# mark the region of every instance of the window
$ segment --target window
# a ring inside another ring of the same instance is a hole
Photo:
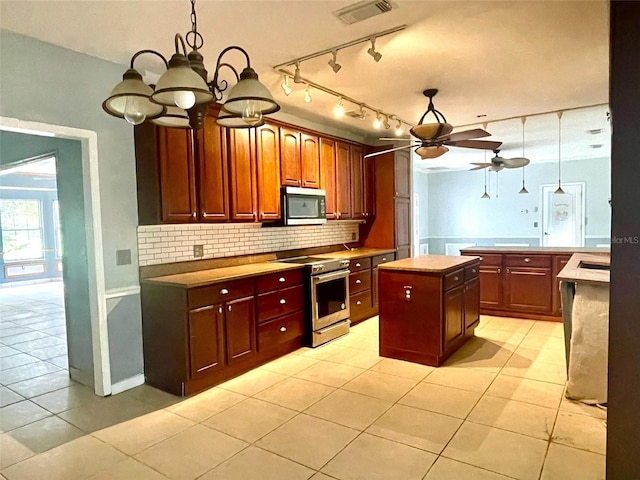
[[[12,200],[2,199],[0,203],[0,224],[2,228],[2,237],[5,262],[38,259],[43,258],[43,233],[40,200]]]

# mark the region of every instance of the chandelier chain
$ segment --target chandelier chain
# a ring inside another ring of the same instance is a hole
[[[187,43],[193,50],[197,50],[203,47],[204,41],[203,37],[197,30],[197,17],[195,7],[195,0],[191,0],[191,12],[190,16],[191,24],[191,31],[186,34],[185,37]]]

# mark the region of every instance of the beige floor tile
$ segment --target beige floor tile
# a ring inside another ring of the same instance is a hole
[[[552,432],[557,410],[526,403],[485,395],[478,403],[468,417],[467,420],[541,439],[548,440]]]
[[[514,353],[514,356],[519,356],[534,361],[540,361],[562,365],[565,368],[565,353],[563,350],[532,347],[528,347],[520,345]]]
[[[560,350],[564,352],[565,346],[564,339],[559,337],[530,333],[522,340],[520,346],[527,347],[543,349]]]
[[[605,456],[596,453],[588,452],[553,443],[551,443],[546,458],[542,473],[541,480],[550,480],[569,479],[573,478],[583,480],[605,480]]]
[[[18,345],[21,343],[49,337],[45,334],[40,332],[32,331],[28,332],[5,337],[1,340],[4,345],[12,346],[12,348],[17,348],[13,345]],[[21,349],[18,350],[22,351]]]
[[[564,385],[566,381],[566,369],[564,365],[555,364],[536,360],[532,361],[519,355],[514,354],[502,369],[501,373],[507,375]]]
[[[83,385],[78,384],[57,390],[31,399],[35,403],[55,414],[86,404],[103,400],[102,398],[95,395],[94,391]]]
[[[102,398],[96,402],[90,402],[60,413],[59,416],[68,422],[89,433],[144,415],[152,411],[153,407],[131,397],[124,395],[114,395],[116,396]]]
[[[381,359],[377,352],[353,348],[347,348],[341,352],[337,353],[326,359],[326,361],[334,362],[363,369],[367,369],[378,363]]]
[[[23,399],[25,398],[19,395],[8,388],[0,385],[0,408],[25,400]]]
[[[434,383],[439,385],[452,387],[477,392],[484,392],[495,378],[498,372],[493,373],[483,370],[477,370],[453,367],[440,367],[425,378],[424,382],[429,383]]]
[[[441,456],[432,467],[424,480],[507,480],[511,477],[509,477],[470,465],[446,458]]]
[[[90,436],[82,437],[30,458],[7,468],[3,472],[9,479],[16,480],[64,480],[85,478],[111,467],[125,460],[126,456],[108,445]]]
[[[349,428],[312,416],[301,414],[291,420],[260,440],[256,445],[277,454],[315,469],[320,469],[360,433],[356,430]]]
[[[303,348],[297,351],[296,350],[296,354],[302,355],[307,357],[314,358],[318,360],[322,360],[330,358],[334,355],[339,353],[343,351],[346,347],[330,342],[314,348]]]
[[[414,480],[422,479],[429,468],[437,458],[434,454],[385,439],[377,437],[364,433],[351,443],[322,469],[324,473],[342,480],[387,480],[391,479]]]
[[[586,415],[605,420],[607,416],[607,411],[600,408],[595,405],[591,405],[587,404],[577,401],[562,397],[560,405],[560,410],[565,412],[576,413]]]
[[[519,333],[506,330],[492,329],[490,324],[489,326],[480,330],[475,333],[478,338],[483,338],[495,342],[505,343],[513,345],[519,345],[525,337],[525,333]]]
[[[439,454],[463,422],[460,419],[402,405],[394,405],[366,430],[367,433],[382,437],[435,453]]]
[[[310,480],[335,480],[335,477],[330,477],[320,472],[318,472],[309,479]]]
[[[461,368],[485,370],[490,372],[497,373],[506,363],[512,355],[513,351],[502,343],[476,337],[468,341],[445,362],[445,366],[452,366]]]
[[[423,379],[437,368],[429,366],[390,358],[383,358],[380,362],[370,368],[370,370],[419,381]]]
[[[11,385],[11,389],[23,396],[29,398],[37,396],[76,384],[70,377],[68,371],[64,370],[60,370],[56,372],[47,374],[34,378],[15,383]]]
[[[146,384],[144,384],[129,390],[124,393],[133,397],[145,403],[147,403],[156,407],[163,408],[178,403],[182,398],[158,389]]]
[[[465,418],[473,408],[480,398],[482,393],[458,389],[425,382],[421,382],[397,403],[460,418]]]
[[[138,461],[130,457],[129,459],[112,466],[89,478],[88,480],[167,480],[167,477],[155,471]]]
[[[564,337],[563,323],[559,322],[537,321],[535,323],[529,332],[530,334],[548,336],[552,336],[560,338]]]
[[[365,337],[365,335],[359,331],[356,332],[354,328],[350,333],[339,338],[334,341],[333,344],[341,346],[350,347],[362,341]]]
[[[300,355],[295,355],[291,354],[272,361],[262,366],[262,369],[283,375],[293,375],[305,369],[318,362],[318,360],[316,359]]]
[[[23,353],[18,350],[17,350],[5,345],[0,345],[0,358],[3,358],[9,356],[15,355],[21,353]]]
[[[92,435],[109,444],[129,455],[134,455],[192,426],[194,422],[164,410],[158,410],[117,424],[94,432]]]
[[[602,454],[606,454],[606,429],[601,420],[590,416],[560,411],[558,415],[553,433],[552,442],[561,444],[580,449]]]
[[[67,348],[66,344],[64,345],[56,345],[38,349],[29,350],[28,352],[35,357],[41,360],[47,360],[65,355],[67,354]]]
[[[33,452],[19,441],[12,437],[10,432],[8,433],[0,434],[0,470],[26,459],[34,455],[34,452]]]
[[[196,425],[168,439],[153,446],[137,455],[137,459],[157,471],[175,480],[190,480],[198,477],[229,458],[246,447],[246,443],[202,425]]]
[[[379,341],[377,336],[378,335],[374,336],[362,338],[352,344],[350,348],[366,350],[377,353],[379,352]]]
[[[37,361],[25,365],[17,366],[3,370],[0,374],[1,382],[5,385],[9,385],[35,378],[61,370],[59,367],[44,361],[37,359]]]
[[[295,377],[322,384],[334,387],[340,387],[352,379],[361,374],[364,370],[360,368],[326,361],[319,361],[319,362],[300,372],[294,375]]]
[[[402,397],[418,383],[417,381],[373,371],[369,370],[358,376],[344,385],[342,389],[370,396],[391,402],[396,402]]]
[[[564,387],[561,385],[505,375],[498,375],[485,394],[532,404],[544,407],[557,409],[560,403],[563,393]]]
[[[256,369],[223,383],[218,386],[219,388],[228,390],[245,395],[250,396],[255,394],[287,378],[287,376],[260,369]]]
[[[47,362],[51,363],[63,369],[68,370],[69,366],[68,360],[68,356],[66,353],[63,355],[47,359]]]
[[[271,480],[306,480],[313,472],[313,470],[271,453],[255,447],[249,447],[201,477],[200,480],[246,480],[250,479]]]
[[[298,411],[302,411],[333,392],[336,388],[325,385],[296,378],[289,378],[255,395],[256,398]]]
[[[469,422],[465,422],[442,453],[443,456],[522,480],[537,480],[541,471],[547,447],[547,442],[518,434]]]
[[[386,411],[389,409],[392,403],[367,396],[342,390],[337,390],[310,407],[305,412],[309,414],[353,428],[360,430],[364,430]]]
[[[28,400],[24,400],[19,402],[0,408],[0,432],[7,432],[52,415],[51,413],[45,410]]]
[[[63,420],[55,416],[50,416],[11,431],[8,434],[35,453],[41,453],[68,442],[83,436],[84,432]]]
[[[239,439],[252,443],[261,438],[296,415],[296,411],[253,398],[249,398],[213,416],[204,422],[208,426]]]
[[[532,320],[523,319],[507,317],[493,317],[488,328],[498,330],[504,330],[513,332],[518,333],[528,333],[536,322]]]
[[[197,395],[184,399],[177,403],[166,408],[166,410],[194,421],[199,422],[203,421],[215,414],[220,412],[247,398],[246,396],[233,392],[215,387],[208,390]]]

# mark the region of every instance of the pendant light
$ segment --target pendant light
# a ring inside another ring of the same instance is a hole
[[[487,170],[485,167],[484,172],[484,192],[482,196],[479,198],[484,199],[490,199],[490,195],[487,192]],[[484,152],[484,163],[486,163],[486,149]]]
[[[558,188],[554,192],[554,194],[565,194],[565,193],[561,186],[561,119],[563,114],[562,110],[557,113],[558,117],[558,174]]]
[[[523,116],[521,120],[522,122],[522,157],[525,158],[525,127],[526,117]],[[526,166],[522,166],[522,187],[520,191],[519,190],[519,194],[527,194],[529,193],[525,186],[525,170]]]

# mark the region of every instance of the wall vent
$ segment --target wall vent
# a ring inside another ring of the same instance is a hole
[[[336,17],[344,23],[350,25],[392,10],[394,6],[389,0],[379,0],[377,1],[362,1],[333,12]]]

